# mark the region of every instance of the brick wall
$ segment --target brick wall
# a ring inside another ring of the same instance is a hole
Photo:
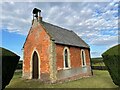
[[[81,62],[81,48],[69,46],[68,49],[69,47],[70,54],[71,68],[82,67]],[[58,44],[56,44],[56,61],[57,65],[56,63],[57,67],[57,70],[62,70],[64,68],[63,61],[64,61],[63,58],[63,51],[66,46]],[[86,65],[89,66],[90,66],[90,61],[89,50],[87,49],[82,49],[85,51],[86,57]]]
[[[23,77],[28,78],[32,78],[31,75],[32,75],[32,71],[31,67],[30,67],[32,63],[31,64],[32,56],[32,55],[35,49],[38,53],[40,65],[39,69],[40,71],[40,73],[49,73],[49,67],[50,69],[49,65],[49,61],[50,53],[49,55],[50,51],[50,45],[51,41],[50,43],[50,38],[49,36],[39,23],[38,23],[34,21],[34,22],[33,26],[32,26],[30,31],[26,40],[26,42],[24,46],[24,55],[23,59],[24,57],[23,68]]]
[[[56,63],[57,67],[56,65],[57,69],[57,82],[63,82],[69,80],[67,81],[74,80],[84,77],[87,77],[92,75],[91,71],[90,62],[89,49],[82,48],[70,46],[68,47],[64,45],[56,44]],[[64,64],[63,60],[64,62],[63,56],[63,52],[65,47],[67,47],[69,49],[70,55],[71,68],[69,69],[64,69]],[[86,67],[82,67],[81,54],[81,50],[84,50],[85,51],[86,59]]]
[[[70,51],[71,63],[71,67],[73,68],[82,66],[81,65],[81,59],[80,52],[81,54],[80,49],[81,48],[74,47],[70,47]]]
[[[60,45],[56,45],[56,60],[57,70],[59,70],[63,69],[64,65],[63,64],[63,54],[64,46]]]

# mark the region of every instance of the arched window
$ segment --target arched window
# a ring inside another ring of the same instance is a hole
[[[68,48],[66,47],[65,46],[63,53],[64,65],[64,69],[66,69],[70,68],[70,53]]]
[[[65,51],[64,55],[65,59],[65,68],[68,68],[68,53],[66,48]]]
[[[86,66],[86,60],[85,51],[83,50],[81,50],[81,55],[82,67]]]

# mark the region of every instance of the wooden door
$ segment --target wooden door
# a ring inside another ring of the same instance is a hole
[[[38,71],[38,56],[36,52],[35,51],[33,55],[33,59],[32,62],[33,60],[32,65],[32,78],[34,79],[38,79],[39,74]]]

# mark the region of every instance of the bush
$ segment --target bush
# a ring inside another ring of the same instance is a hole
[[[0,50],[2,53],[0,56],[1,59],[2,57],[2,89],[4,89],[6,85],[8,85],[13,76],[15,70],[17,66],[19,59],[21,58],[12,52],[3,48],[0,48]]]
[[[120,44],[118,45],[117,45],[111,48],[102,54],[103,60],[103,61],[105,64],[110,74],[113,81],[116,85],[120,86],[120,67],[119,69],[120,65],[120,57],[119,52],[120,54],[120,50],[119,47],[120,49]]]

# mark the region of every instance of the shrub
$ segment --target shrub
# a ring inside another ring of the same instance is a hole
[[[103,60],[103,61],[105,64],[110,74],[113,81],[116,85],[120,86],[120,54],[119,56],[120,50],[120,44],[118,45],[117,45],[111,48],[102,54]]]
[[[14,53],[6,49],[2,48],[0,48],[0,51],[3,53],[0,54],[0,58],[2,58],[2,89],[4,89],[6,85],[8,85],[13,76],[15,70],[17,66],[18,62],[20,58],[19,56],[18,56]]]

